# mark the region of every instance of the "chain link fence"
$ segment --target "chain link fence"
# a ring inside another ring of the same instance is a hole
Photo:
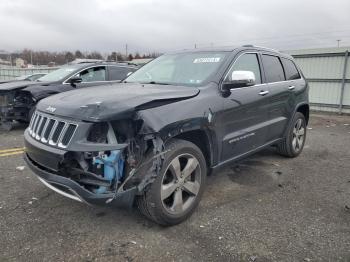
[[[42,67],[28,68],[8,67],[0,67],[0,80],[12,80],[19,76],[30,75],[38,73],[49,73],[59,68],[57,67]]]

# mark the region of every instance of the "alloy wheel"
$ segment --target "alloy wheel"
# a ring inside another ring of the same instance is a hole
[[[184,212],[188,210],[194,202],[199,192],[201,184],[201,170],[199,162],[196,157],[190,154],[183,154],[176,157],[171,161],[166,170],[164,176],[162,180],[161,189],[161,200],[164,207],[168,212],[175,215],[179,215]]]
[[[302,119],[299,118],[296,122],[293,129],[293,135],[292,142],[293,150],[298,153],[302,148],[305,136],[305,126]]]

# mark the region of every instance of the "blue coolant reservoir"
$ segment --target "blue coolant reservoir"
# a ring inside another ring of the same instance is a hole
[[[122,157],[121,156],[121,151],[119,150],[112,150],[109,155],[104,154],[100,157],[95,157],[93,161],[93,164],[99,165],[103,166],[104,171],[103,174],[104,178],[110,181],[111,181],[116,178],[116,185],[118,184],[118,180],[119,182],[123,176],[124,168],[124,161]],[[96,193],[105,193],[107,189],[106,187],[102,186],[101,186],[93,191]]]

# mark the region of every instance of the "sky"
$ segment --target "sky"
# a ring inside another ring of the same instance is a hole
[[[254,44],[284,50],[305,48],[334,47],[338,44],[337,40],[341,39],[340,46],[350,46],[350,0],[335,0],[331,1],[319,0],[240,0],[81,0],[0,0],[0,49],[12,52],[26,48],[37,50],[59,51],[72,50],[108,52],[115,51],[125,52],[126,43],[130,52],[164,52],[175,50],[215,46],[233,46],[247,44]]]

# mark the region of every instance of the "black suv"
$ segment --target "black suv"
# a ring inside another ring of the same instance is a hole
[[[100,85],[104,85],[108,82],[119,82],[127,77],[127,75],[137,70],[136,66],[125,63],[85,62],[65,66],[46,75],[34,81],[21,81],[5,83],[0,85],[0,118],[2,126],[9,130],[13,124],[13,120],[21,122],[29,122],[35,106],[38,101],[51,95],[67,91],[78,88],[94,86]]]
[[[170,225],[179,223],[191,215],[198,204],[204,189],[207,174],[269,146],[276,146],[279,153],[288,157],[299,156],[305,142],[307,124],[309,119],[308,86],[300,70],[289,56],[273,50],[251,46],[228,49],[193,50],[166,54],[149,63],[127,78],[124,83],[88,89],[83,91],[76,90],[53,96],[40,102],[28,128],[25,132],[26,162],[44,184],[59,193],[76,200],[93,204],[120,205],[129,205],[136,203],[143,214],[159,224]]]

